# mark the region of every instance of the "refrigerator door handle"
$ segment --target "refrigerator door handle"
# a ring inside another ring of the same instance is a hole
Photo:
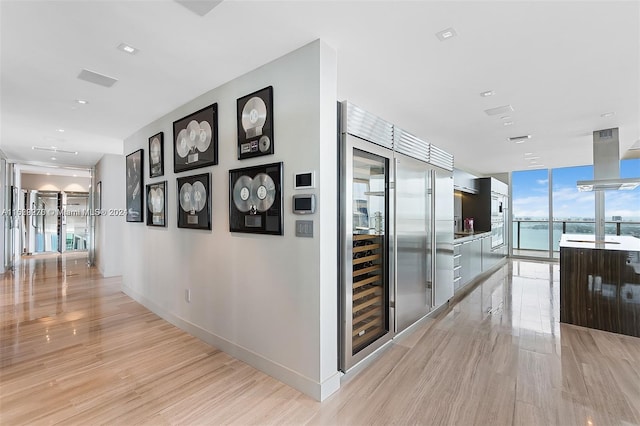
[[[436,240],[435,211],[436,207],[435,180],[435,170],[430,170],[430,192],[431,216],[430,214],[431,222],[431,231],[430,235],[431,239],[431,249],[430,253],[431,259],[431,268],[430,273],[431,277],[431,308],[436,307],[435,296],[437,261],[436,250]]]

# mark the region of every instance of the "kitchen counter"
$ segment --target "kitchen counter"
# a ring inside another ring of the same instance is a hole
[[[481,238],[492,235],[490,231],[478,231],[474,232],[454,232],[454,244],[460,243],[473,240],[479,238]]]
[[[640,239],[632,236],[619,236],[607,235],[604,241],[596,241],[595,236],[586,234],[563,234],[560,243],[560,248],[598,249],[621,251],[633,251],[640,252]]]
[[[454,292],[462,291],[466,285],[472,282],[483,273],[491,269],[505,257],[502,253],[501,249],[495,250],[491,249],[492,236],[492,232],[477,232],[456,233],[453,244],[454,248]]]
[[[560,244],[560,321],[566,323],[634,336],[640,338],[640,239],[629,236],[607,236],[603,242],[595,241],[594,236],[586,235],[564,234]]]

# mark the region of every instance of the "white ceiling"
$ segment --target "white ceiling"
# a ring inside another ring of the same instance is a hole
[[[528,168],[523,153],[532,151],[547,168],[592,163],[592,130],[620,127],[621,155],[640,139],[640,9],[638,1],[566,2],[473,1],[469,2],[395,1],[225,1],[202,18],[172,0],[142,1],[0,1],[1,28],[1,122],[0,147],[12,160],[87,166],[95,164],[103,153],[123,154],[122,140],[143,126],[201,94],[320,37],[338,52],[338,100],[346,99],[454,154],[457,166],[479,173],[494,173]],[[83,67],[119,79],[112,88],[101,87],[75,78]],[[511,103],[513,126],[505,127],[500,116],[488,117],[483,110]],[[51,162],[51,153],[32,151],[33,144],[80,152],[76,155],[60,154]],[[453,26],[458,35],[441,43],[434,33]],[[132,56],[115,49],[123,41],[141,50]],[[530,141],[517,145],[506,141],[507,137],[532,134]],[[496,95],[484,99],[479,92],[494,90]],[[88,105],[77,105],[74,99],[87,99]],[[605,112],[616,112],[611,118],[600,117]]]

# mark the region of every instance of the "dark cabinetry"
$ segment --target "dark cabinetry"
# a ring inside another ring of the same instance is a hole
[[[635,253],[622,250],[607,250],[560,247],[560,318],[561,322],[640,337],[640,277],[627,262]]]

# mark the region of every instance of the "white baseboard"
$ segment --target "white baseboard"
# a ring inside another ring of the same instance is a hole
[[[209,344],[265,373],[315,399],[320,402],[325,399],[340,387],[340,372],[336,373],[321,383],[319,383],[257,353],[236,344],[166,310],[151,300],[130,288],[122,284],[122,291],[130,297],[164,319],[172,324]]]

